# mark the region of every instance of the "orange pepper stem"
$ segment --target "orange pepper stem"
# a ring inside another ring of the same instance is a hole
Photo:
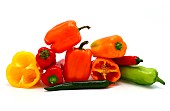
[[[89,26],[83,26],[77,29],[80,31],[80,30],[85,28],[89,29],[92,27]]]
[[[122,43],[118,42],[116,42],[115,46],[117,50],[121,50],[122,48]]]
[[[82,50],[84,45],[90,43],[87,41],[85,41],[81,43],[78,49]]]

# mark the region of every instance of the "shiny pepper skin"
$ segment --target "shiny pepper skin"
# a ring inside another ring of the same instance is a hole
[[[155,83],[155,82],[159,82],[164,85],[165,85],[165,82],[161,79],[158,77],[158,73],[156,69],[154,68],[149,68],[142,66],[137,65],[133,65],[131,66],[120,66],[121,78],[122,79],[132,82],[137,83],[135,84],[146,85],[151,85]]]
[[[111,35],[113,36],[109,36],[98,39],[92,42],[90,46],[94,57],[112,58],[116,58],[124,56],[126,52],[127,48],[127,46],[122,37],[118,35]]]
[[[47,68],[52,64],[56,62],[56,55],[54,51],[53,50],[46,47],[41,47],[40,49],[39,47],[38,53],[36,55],[36,60],[41,69],[46,69]]]
[[[122,56],[124,57],[116,58],[111,59],[117,64],[123,66],[136,65],[140,63],[141,62],[143,62],[143,60],[137,56]]]
[[[44,40],[46,44],[51,46],[51,50],[52,49],[57,53],[61,53],[71,48],[80,42],[81,40],[82,39],[79,31],[84,28],[89,28],[87,29],[91,28],[89,26],[85,26],[78,28],[75,21],[73,20],[69,20],[64,22],[63,22],[59,24],[58,24],[48,31],[45,36]]]
[[[47,68],[47,71],[46,69],[45,74],[44,72],[41,76],[41,81],[47,86],[55,86],[55,85],[63,83],[63,74],[61,73],[63,73],[60,65],[56,63]]]
[[[64,74],[64,78],[66,82],[83,81],[87,81],[90,75],[91,63],[92,53],[90,49],[83,49],[83,46],[89,42],[87,41],[85,41],[80,44],[79,48],[75,48],[75,47],[68,50],[67,50],[65,58],[64,71],[63,76]]]

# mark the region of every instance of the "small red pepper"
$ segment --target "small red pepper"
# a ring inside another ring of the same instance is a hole
[[[51,49],[45,47],[41,47],[38,51],[37,55],[36,56],[36,60],[38,64],[40,67],[40,68],[45,69],[51,65],[51,64],[56,62],[56,56],[55,52]]]
[[[79,31],[84,28],[89,28],[87,29],[91,28],[88,26],[84,26],[79,28],[76,26],[76,22],[72,20],[68,20],[68,21],[63,22],[55,26],[47,32],[45,37],[44,40],[47,45],[51,45],[51,48],[57,53],[61,53],[69,49],[70,48],[71,48],[77,44],[81,41],[81,36]]]
[[[41,81],[47,86],[55,86],[55,85],[63,83],[63,78],[62,71],[61,67],[57,64],[53,64],[52,66],[48,67],[46,71],[44,71],[46,72],[41,75]]]
[[[91,63],[92,53],[90,49],[83,49],[83,46],[86,44],[88,44],[88,41],[85,41],[80,44],[79,48],[74,48],[74,47],[68,50],[67,50],[66,54],[64,67],[64,71],[63,75],[66,82],[83,81],[87,81],[90,75]]]
[[[116,64],[121,65],[136,65],[140,63],[141,62],[143,62],[143,60],[137,56],[125,56],[118,58],[114,58],[112,59]]]

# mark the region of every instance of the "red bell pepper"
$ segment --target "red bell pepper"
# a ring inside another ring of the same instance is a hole
[[[65,62],[64,67],[64,71],[63,75],[66,82],[83,81],[87,81],[90,75],[91,63],[92,53],[90,49],[83,49],[83,46],[89,42],[87,41],[85,41],[80,44],[79,48],[76,48],[74,47],[66,51]]]
[[[56,62],[56,56],[55,52],[51,49],[45,47],[41,47],[38,51],[38,53],[36,55],[36,60],[41,69],[45,69],[51,65],[51,64]]]
[[[84,26],[80,28],[79,29],[76,25],[76,22],[72,20],[68,20],[70,21],[66,21],[59,24],[55,26],[47,32],[45,37],[44,40],[47,45],[51,45],[51,48],[57,53],[61,53],[65,51],[79,43],[81,40],[81,36],[79,32],[80,30],[84,28],[89,28],[87,29],[91,28],[88,26]]]
[[[47,68],[46,72],[45,70],[45,73],[42,74],[41,77],[41,81],[47,86],[55,86],[55,85],[63,83],[63,76],[61,67],[57,64],[54,64]]]

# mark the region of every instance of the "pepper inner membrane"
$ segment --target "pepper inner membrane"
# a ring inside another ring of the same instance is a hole
[[[36,72],[32,69],[24,69],[22,72],[21,80],[20,80],[19,84],[28,84],[33,82],[36,78]]]
[[[105,61],[99,61],[96,65],[95,63],[94,70],[92,72],[94,76],[98,78],[98,80],[103,80],[108,79],[106,80],[112,81],[119,76],[118,72],[116,71],[117,67],[112,65]]]

